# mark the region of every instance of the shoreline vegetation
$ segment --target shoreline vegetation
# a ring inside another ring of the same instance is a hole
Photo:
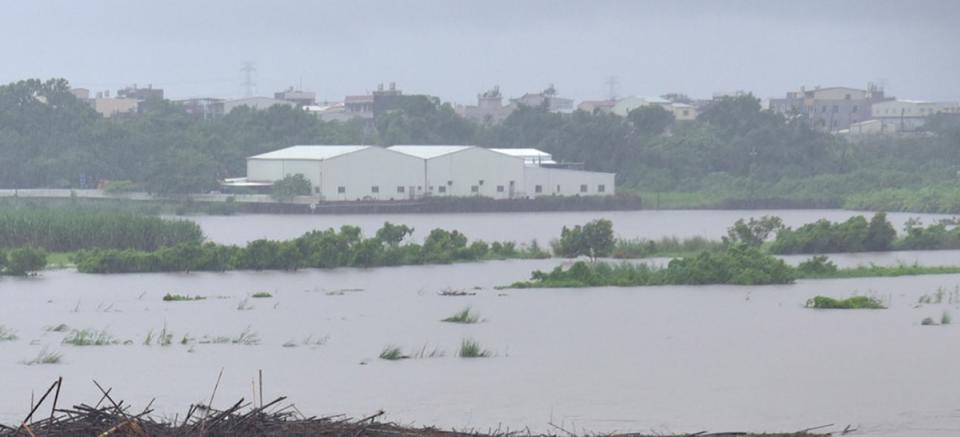
[[[313,231],[289,241],[255,240],[244,246],[223,245],[205,241],[199,226],[187,220],[165,219],[133,211],[23,207],[0,211],[0,273],[23,276],[46,267],[74,265],[80,273],[120,273],[252,270],[294,270],[307,268],[370,267],[474,262],[487,260],[565,258],[589,257],[592,262],[602,258],[627,259],[653,257],[675,257],[664,270],[643,264],[579,263],[568,271],[537,272],[531,281],[514,283],[521,288],[541,284],[561,286],[701,284],[710,283],[746,284],[791,283],[794,279],[887,276],[960,272],[960,267],[898,266],[894,267],[862,266],[838,270],[827,258],[816,256],[793,269],[771,255],[836,253],[870,251],[960,249],[960,230],[955,221],[943,221],[925,226],[917,220],[908,220],[899,236],[882,211],[869,219],[859,214],[841,223],[823,220],[793,228],[785,226],[780,218],[768,216],[736,221],[721,240],[664,238],[657,240],[615,238],[611,221],[601,219],[562,230],[560,237],[543,248],[536,240],[529,243],[471,241],[457,230],[433,229],[422,244],[405,241],[414,230],[406,226],[387,223],[371,237],[365,237],[358,226]]]

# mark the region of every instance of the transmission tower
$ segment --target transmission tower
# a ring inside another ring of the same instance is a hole
[[[617,96],[617,90],[619,83],[617,76],[609,76],[605,82],[608,88],[608,96],[609,100],[616,100]]]
[[[244,74],[245,79],[242,85],[245,91],[245,97],[251,97],[256,85],[253,81],[253,74],[256,70],[255,62],[251,62],[247,61],[249,62],[244,62],[243,66],[241,70]]]

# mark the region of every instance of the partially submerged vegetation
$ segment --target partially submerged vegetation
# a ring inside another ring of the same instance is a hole
[[[463,358],[486,358],[492,356],[492,352],[482,347],[476,340],[470,339],[463,339],[457,354],[458,357]]]
[[[721,252],[702,252],[694,257],[674,259],[664,268],[644,264],[593,262],[576,262],[568,270],[558,267],[550,272],[535,271],[531,276],[531,280],[512,284],[510,288],[553,288],[615,286],[682,285],[729,284],[752,285],[793,283],[797,272],[783,261],[744,244],[737,244]]]
[[[243,247],[204,243],[184,243],[150,252],[133,250],[80,250],[75,257],[78,271],[86,273],[169,272],[182,271],[271,270],[295,270],[303,268],[366,267],[429,264],[436,264],[506,258],[541,258],[549,255],[535,244],[518,248],[513,242],[496,242],[491,244],[481,241],[468,242],[467,237],[457,231],[433,229],[422,244],[402,241],[414,231],[406,226],[386,223],[373,237],[364,238],[358,226],[343,226],[338,230],[312,231],[294,240],[286,241],[256,240]]]
[[[473,324],[481,322],[482,320],[480,316],[472,311],[472,310],[469,306],[449,317],[441,320],[444,322],[452,323],[469,324]]]
[[[401,348],[397,346],[389,345],[384,348],[379,355],[379,359],[393,361],[411,358],[408,355],[404,354]]]
[[[0,325],[0,342],[16,340],[18,337],[15,331],[3,325]]]
[[[271,293],[267,292],[256,292],[251,295],[252,298],[272,298],[273,296]]]
[[[191,301],[203,300],[208,299],[204,296],[196,295],[192,296],[188,295],[184,295],[167,293],[163,296],[162,300],[166,302]]]
[[[15,276],[25,276],[43,269],[47,264],[47,254],[45,250],[31,247],[20,247],[6,251],[0,248],[0,274]]]
[[[838,299],[825,296],[817,296],[807,301],[806,307],[817,309],[885,309],[887,308],[879,298],[868,296],[855,296],[844,299]]]
[[[62,362],[63,354],[56,352],[51,352],[45,347],[41,349],[35,357],[29,360],[23,361],[23,364],[30,366],[30,365],[49,364],[58,364]]]
[[[114,345],[120,342],[105,330],[98,330],[84,329],[82,330],[73,330],[63,339],[62,343],[77,346],[99,346]]]

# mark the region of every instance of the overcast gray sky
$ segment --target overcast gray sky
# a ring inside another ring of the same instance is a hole
[[[243,95],[243,61],[255,61],[257,94],[266,95],[291,85],[318,92],[318,98],[334,100],[373,89],[377,83],[395,81],[406,93],[426,93],[463,104],[474,101],[476,93],[498,84],[508,97],[555,84],[562,95],[580,100],[606,97],[608,76],[619,78],[619,95],[658,95],[673,91],[706,98],[719,91],[747,90],[764,97],[779,96],[802,85],[840,85],[864,87],[867,81],[883,81],[889,94],[904,98],[960,101],[960,1],[819,0],[787,1],[320,1],[174,0],[134,1],[18,0],[5,3],[0,31],[0,83],[27,78],[66,77],[71,83],[97,91],[132,84],[162,86],[172,98],[201,96],[230,97]]]

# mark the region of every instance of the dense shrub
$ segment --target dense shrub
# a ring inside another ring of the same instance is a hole
[[[11,275],[23,276],[43,269],[46,265],[47,261],[47,253],[42,249],[38,249],[30,247],[20,247],[12,250],[6,254],[6,260],[4,273]],[[4,264],[0,262],[0,268]]]
[[[896,233],[892,226],[886,219],[886,215],[882,212],[876,214],[869,222],[862,216],[855,216],[842,223],[835,223],[822,219],[814,223],[804,225],[796,229],[786,228],[779,231],[776,238],[770,246],[770,252],[778,254],[816,253],[831,253],[891,250],[896,239]]]
[[[825,296],[817,296],[807,301],[806,307],[820,309],[887,309],[878,298],[865,296],[855,296],[845,299],[837,299]]]
[[[152,252],[132,250],[82,250],[74,256],[79,272],[97,273],[251,270],[295,270],[301,268],[361,267],[447,263],[495,258],[533,258],[550,256],[535,243],[519,248],[513,242],[488,244],[479,240],[469,244],[467,238],[457,231],[434,229],[422,245],[414,243],[402,243],[403,239],[412,233],[411,228],[386,223],[372,238],[364,238],[357,226],[344,226],[337,230],[312,231],[296,239],[288,241],[255,240],[243,247],[193,242],[164,247]]]
[[[27,246],[40,247],[52,251],[71,251],[94,248],[151,250],[180,243],[202,241],[203,235],[198,225],[189,221],[171,220],[135,213],[87,208],[56,208],[46,209],[24,208],[13,208],[0,211],[0,247],[14,247]]]
[[[534,271],[530,281],[514,283],[511,287],[522,288],[540,288],[611,286],[684,285],[722,284],[756,285],[765,284],[781,284],[792,283],[796,277],[794,269],[779,259],[742,244],[738,244],[719,252],[704,252],[692,257],[674,259],[664,268],[658,268],[643,264],[592,262],[576,262],[566,271],[560,266],[550,272]]]

